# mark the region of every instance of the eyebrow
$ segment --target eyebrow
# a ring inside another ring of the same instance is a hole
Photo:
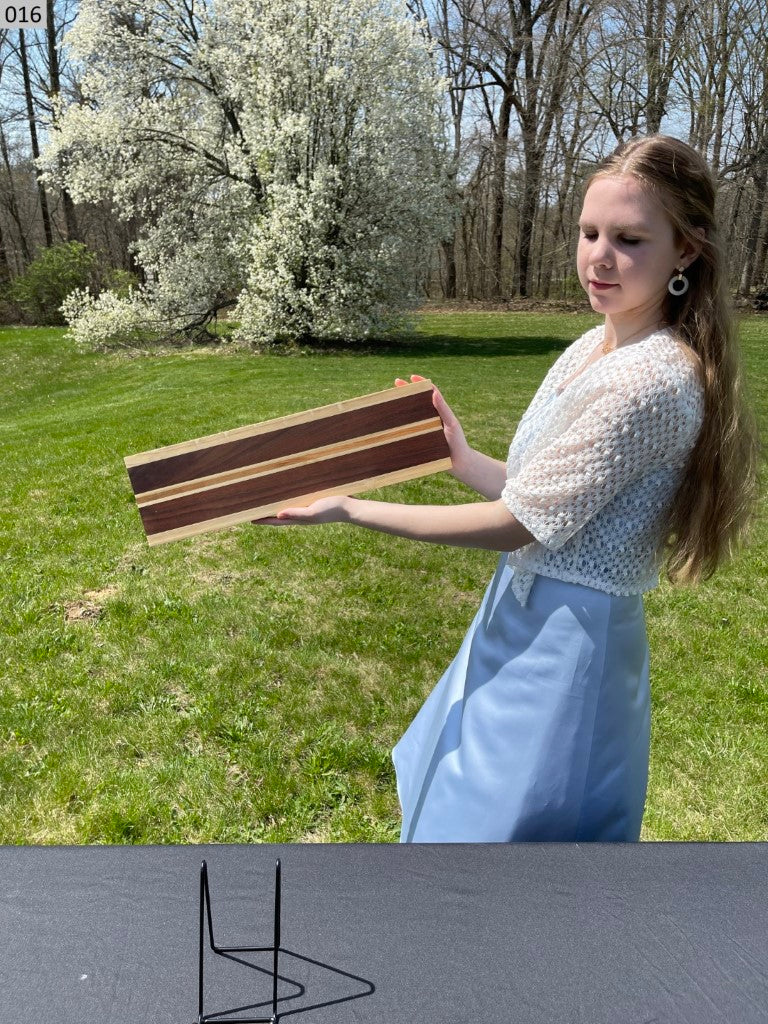
[[[646,233],[650,230],[645,224],[636,224],[634,225],[628,224],[626,225],[618,225],[613,228],[615,231],[623,233]],[[590,222],[579,222],[578,227],[582,230],[596,227]]]

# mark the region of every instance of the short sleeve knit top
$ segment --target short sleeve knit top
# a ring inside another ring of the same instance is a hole
[[[537,539],[507,556],[513,571],[512,590],[524,606],[536,574],[581,583],[619,596],[640,593],[659,585],[658,546],[663,534],[668,510],[682,480],[684,467],[698,436],[704,416],[704,389],[683,344],[667,328],[607,353],[578,372],[604,336],[600,325],[573,342],[552,365],[519,424],[509,450],[506,484],[500,496],[510,511]]]

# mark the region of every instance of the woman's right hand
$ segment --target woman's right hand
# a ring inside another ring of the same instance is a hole
[[[442,421],[445,435],[448,444],[454,472],[467,462],[472,450],[467,441],[460,423],[437,387],[433,383],[433,404]],[[411,375],[411,384],[425,380],[424,376],[416,375]],[[400,378],[396,378],[394,386],[406,386],[408,382]]]

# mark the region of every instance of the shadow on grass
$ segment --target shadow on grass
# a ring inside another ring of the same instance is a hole
[[[358,355],[429,356],[481,356],[485,358],[518,356],[523,357],[548,355],[554,351],[562,352],[577,336],[559,337],[555,336],[531,337],[517,335],[470,338],[440,334],[434,335],[406,335],[373,341],[359,342],[321,341],[306,342],[301,345],[301,354],[312,355]]]

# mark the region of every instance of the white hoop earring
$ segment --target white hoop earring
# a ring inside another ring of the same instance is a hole
[[[671,279],[668,284],[668,291],[674,296],[679,297],[685,294],[689,287],[689,280],[683,274],[683,268],[680,268],[676,276]]]

